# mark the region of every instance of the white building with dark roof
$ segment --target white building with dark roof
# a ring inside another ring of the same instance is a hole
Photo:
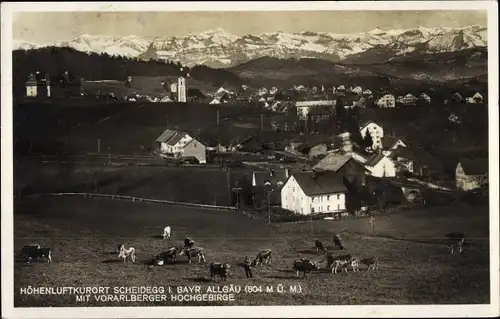
[[[290,176],[284,185],[281,190],[281,198],[282,208],[293,211],[299,214],[307,215],[319,213],[328,213],[345,211],[346,207],[346,197],[347,189],[343,183],[342,178],[332,171],[314,172],[305,172],[295,173]]]
[[[396,167],[394,163],[388,157],[381,153],[376,153],[369,157],[365,163],[365,167],[370,171],[370,176],[381,177],[396,177]]]
[[[186,133],[167,129],[156,140],[156,149],[160,154],[176,158],[193,157],[197,159],[199,163],[206,163],[206,146]]]

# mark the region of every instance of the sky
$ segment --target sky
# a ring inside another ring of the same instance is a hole
[[[100,35],[115,35],[119,36],[134,35],[145,37],[165,37],[186,35],[219,28],[239,36],[267,32],[299,32],[303,31],[344,33],[356,33],[369,31],[378,27],[382,29],[406,29],[419,26],[430,27],[461,27],[471,25],[487,26],[487,11],[310,11],[240,12],[192,12],[18,12],[13,14],[13,39],[33,42],[41,44],[48,42],[70,40],[83,34]]]

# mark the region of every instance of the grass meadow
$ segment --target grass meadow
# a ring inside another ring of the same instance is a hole
[[[48,306],[145,306],[140,302],[102,303],[91,299],[88,303],[77,302],[74,296],[20,295],[20,288],[30,285],[34,287],[87,286],[216,286],[225,284],[262,286],[283,284],[285,288],[299,284],[303,292],[237,294],[234,302],[153,302],[146,305],[354,305],[435,304],[477,304],[489,302],[489,274],[488,209],[483,207],[456,206],[424,211],[412,211],[390,216],[382,216],[376,220],[376,234],[372,235],[366,219],[287,224],[268,226],[257,220],[251,220],[236,212],[210,211],[157,204],[82,198],[41,198],[18,200],[15,204],[14,222],[15,250],[16,255],[23,245],[35,242],[53,250],[53,263],[25,263],[18,260],[15,265],[14,293],[15,307]],[[332,253],[349,253],[361,257],[377,256],[380,260],[380,270],[334,274],[325,269],[310,274],[306,279],[296,278],[291,266],[294,260],[304,256],[320,262],[324,257],[313,249],[315,239],[320,238],[331,250],[333,233],[342,233],[346,250]],[[178,264],[153,267],[148,267],[148,263],[155,255],[173,245],[180,245],[187,235],[205,249],[207,261],[229,262],[232,266],[227,283],[209,281],[208,264],[188,263],[184,257],[179,257]],[[449,231],[462,231],[472,238],[471,245],[463,256],[450,257],[442,237]],[[242,268],[237,265],[247,256],[253,258],[258,251],[267,248],[273,249],[273,264],[254,269],[254,279],[246,279]],[[124,263],[118,259],[117,244],[136,247],[137,263]],[[165,225],[172,226],[172,238],[165,241],[159,238]]]

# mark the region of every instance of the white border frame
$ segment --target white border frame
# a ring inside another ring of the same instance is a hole
[[[270,318],[287,317],[305,317],[314,318],[338,316],[347,318],[358,317],[499,317],[499,222],[498,199],[499,190],[498,175],[498,71],[498,3],[494,1],[368,1],[340,2],[313,1],[309,2],[266,2],[265,10],[259,10],[262,6],[262,2],[181,2],[174,3],[158,2],[86,2],[61,2],[1,3],[2,54],[1,99],[1,181],[2,233],[2,316],[6,318],[83,318],[139,318],[143,317],[162,318],[218,317],[222,318],[239,317],[266,317]],[[491,300],[489,305],[364,306],[312,306],[198,307],[104,307],[60,308],[13,308],[13,262],[13,213],[12,189],[13,185],[12,128],[12,13],[18,11],[194,11],[299,11],[350,10],[411,10],[488,10],[488,50],[489,136],[490,216],[490,292]]]

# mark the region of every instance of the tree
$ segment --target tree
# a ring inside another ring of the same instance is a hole
[[[341,97],[337,97],[336,103],[335,106],[335,115],[338,119],[342,119],[346,117],[347,116],[347,112],[341,99],[339,98]]]
[[[368,133],[370,132],[366,132],[366,133],[363,139],[363,143],[362,143],[364,147],[370,147],[370,149],[373,145],[373,140],[370,134]]]
[[[357,120],[353,117],[348,119],[348,131],[350,134],[352,142],[353,141],[361,147],[363,147],[364,143],[364,141],[360,132]]]

